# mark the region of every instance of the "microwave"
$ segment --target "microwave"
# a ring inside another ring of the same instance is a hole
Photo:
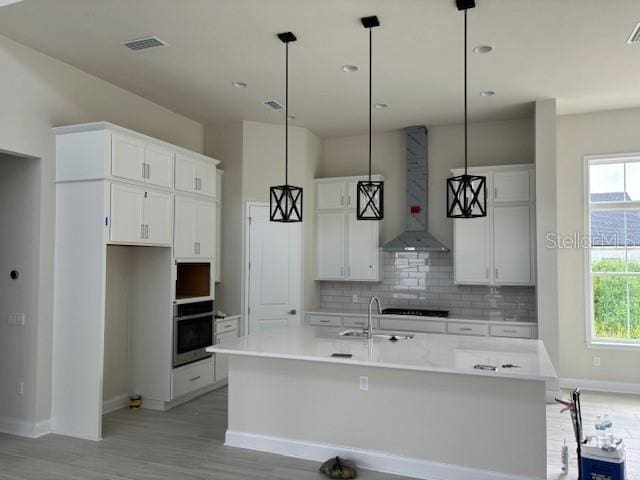
[[[213,292],[214,284],[212,266],[211,262],[176,262],[175,301],[186,301],[193,299],[213,298],[214,294]]]

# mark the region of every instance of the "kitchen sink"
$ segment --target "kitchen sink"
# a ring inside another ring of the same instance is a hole
[[[381,338],[389,341],[408,340],[414,338],[415,334],[411,333],[402,333],[387,332],[383,333],[373,333],[373,337]],[[367,338],[367,335],[361,330],[347,330],[340,333],[339,335],[344,337],[355,338]]]

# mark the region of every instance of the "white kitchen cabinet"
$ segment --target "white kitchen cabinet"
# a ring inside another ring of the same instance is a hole
[[[316,223],[316,280],[358,281],[379,281],[381,269],[381,253],[379,241],[380,221],[357,221],[356,204],[357,181],[368,178],[369,177],[339,177],[326,179],[316,179],[316,198],[317,202]],[[384,180],[379,176],[373,176],[372,180]]]
[[[144,222],[143,218],[144,202],[144,191],[138,188],[126,185],[116,184],[111,184],[110,240],[114,242],[131,243],[141,243],[144,237]]]
[[[112,139],[112,150],[111,173],[113,176],[143,182],[145,178],[143,170],[145,163],[145,142],[122,134],[113,134]]]
[[[335,213],[318,213],[316,216],[316,278],[319,279],[329,280],[333,279],[337,280],[344,279],[345,273],[345,247],[346,243],[345,232],[345,217],[343,212]]]
[[[530,170],[516,170],[514,171],[498,171],[493,173],[493,200],[496,202],[529,202],[531,197],[530,186]]]
[[[484,284],[490,282],[490,247],[489,243],[490,237],[489,227],[490,223],[490,216],[470,219],[458,219],[454,221],[454,245],[455,267],[454,265],[456,283]]]
[[[181,191],[215,197],[217,184],[215,166],[211,163],[181,154],[177,154],[175,161],[175,189]]]
[[[316,189],[316,205],[318,210],[325,210],[340,209],[345,207],[345,193],[346,184],[342,181],[336,181],[332,182],[326,182],[318,183]]]
[[[169,150],[159,146],[148,143],[145,147],[145,182],[151,184],[171,189],[173,177],[174,154]]]
[[[515,206],[502,206],[493,208],[494,266],[494,283],[510,285],[531,285],[531,242],[532,238],[531,225],[531,214],[529,205],[517,205]]]
[[[235,339],[239,336],[241,316],[233,316],[222,319],[216,319],[215,324],[215,336],[216,334],[215,344],[224,344]],[[217,382],[224,381],[228,376],[228,355],[220,354],[215,354],[215,381]]]
[[[170,245],[172,242],[172,237],[173,199],[172,195],[167,193],[154,191],[146,191],[144,205],[144,222],[146,226],[145,239],[146,243],[165,245]]]
[[[190,197],[175,196],[175,223],[174,258],[213,258],[215,250],[215,204]]]
[[[212,357],[174,369],[172,373],[172,390],[171,398],[175,399],[205,387],[214,383],[214,361]]]
[[[487,176],[487,190],[494,193],[488,196],[486,217],[454,220],[454,280],[458,284],[497,285],[519,285],[526,286],[535,284],[535,229],[534,178],[532,165],[512,165],[514,166],[480,167],[469,169],[470,173]],[[453,170],[454,176],[463,173],[459,170]]]
[[[111,218],[110,241],[121,243],[146,244],[170,245],[172,228],[172,198],[171,194],[164,193],[121,184],[111,184]]]
[[[359,221],[355,211],[347,212],[347,269],[346,274],[347,278],[353,281],[373,281],[378,280],[379,256],[379,229],[377,221]]]
[[[170,188],[172,184],[173,170],[173,151],[156,144],[145,142],[140,139],[117,133],[113,133],[112,138],[112,149],[111,172],[113,176],[166,188]]]

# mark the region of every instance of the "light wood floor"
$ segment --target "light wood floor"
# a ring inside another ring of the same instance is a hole
[[[222,445],[227,422],[227,390],[221,389],[166,412],[120,410],[104,417],[103,442],[90,442],[51,434],[35,440],[0,434],[0,480],[153,480],[319,480],[325,478],[317,472],[318,463],[226,447]],[[597,414],[609,413],[615,424],[615,431],[625,437],[627,444],[629,480],[640,480],[640,397],[630,397],[584,393],[583,402],[585,425],[591,426]],[[570,476],[560,477],[559,454],[564,431],[569,443],[572,437],[568,415],[559,413],[559,407],[548,406],[549,443],[549,479],[565,478],[569,480],[577,478],[575,458],[572,463]],[[360,478],[364,480],[403,479],[389,475],[372,472],[361,472]],[[526,449],[526,438],[521,438],[522,444]]]

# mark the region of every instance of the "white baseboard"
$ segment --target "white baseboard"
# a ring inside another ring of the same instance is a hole
[[[7,417],[0,417],[0,432],[20,436],[31,438],[37,438],[52,432],[52,424],[51,419],[38,422],[32,422],[14,419]]]
[[[640,395],[640,384],[620,382],[613,382],[593,380],[568,378],[560,378],[560,387],[566,389],[580,388],[586,390],[601,392],[616,393]]]
[[[129,404],[129,394],[122,394],[103,401],[102,414],[104,415],[128,406]]]
[[[199,389],[169,402],[159,400],[147,399],[143,398],[142,404],[142,408],[161,411],[165,411],[187,402],[201,395],[226,386],[228,382],[226,378],[217,382]]]
[[[239,432],[227,430],[225,438],[225,445],[235,447],[272,453],[322,462],[337,455],[352,460],[361,468],[391,474],[401,475],[415,478],[433,480],[535,480],[531,477],[525,477],[435,462],[376,451],[358,449],[346,446],[327,444]]]

